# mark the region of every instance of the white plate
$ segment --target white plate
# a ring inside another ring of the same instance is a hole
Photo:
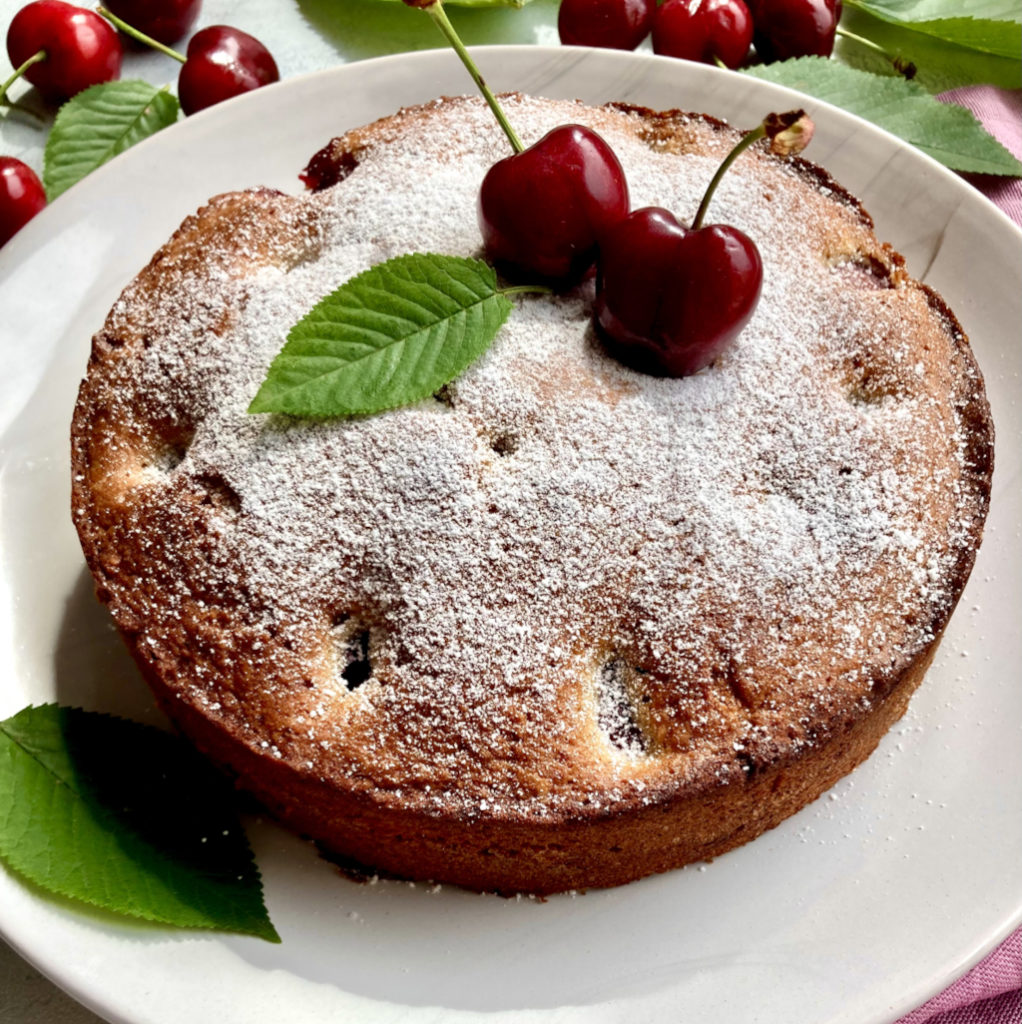
[[[855,775],[777,830],[715,861],[620,888],[539,904],[389,882],[365,887],[343,879],[308,846],[270,823],[254,822],[251,831],[281,947],[246,938],[136,928],[49,902],[0,872],[0,924],[10,943],[82,1002],[116,1022],[418,1021],[453,1020],[634,1021],[882,1022],[913,1008],[971,965],[1022,919],[1022,647],[1018,627],[1022,504],[1019,405],[1022,232],[956,177],[884,133],[846,114],[745,77],[683,62],[614,52],[504,47],[477,51],[485,76],[499,89],[707,111],[751,127],[768,111],[807,102],[819,128],[809,154],[866,201],[882,236],[907,255],[911,270],[944,293],[969,331],[987,379],[1001,442],[987,542],[936,663],[908,716]],[[92,334],[123,286],[186,214],[215,192],[263,183],[297,191],[296,172],[332,134],[438,94],[469,92],[469,81],[451,53],[427,52],[355,64],[270,87],[194,117],[134,149],[68,192],[0,253],[0,352],[0,553],[0,718],[31,702],[54,700],[157,720],[145,691],[95,600],[68,517],[67,423]]]

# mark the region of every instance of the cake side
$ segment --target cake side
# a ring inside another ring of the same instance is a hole
[[[287,328],[322,295],[367,266],[407,250],[478,254],[473,198],[484,170],[507,146],[481,103],[449,99],[401,113],[328,146],[345,173],[334,188],[296,199],[263,191],[220,197],[185,223],[118,302],[97,338],[73,423],[73,513],[98,589],[169,716],[281,816],[340,853],[409,877],[431,877],[485,889],[547,891],[617,883],[724,851],[797,811],[868,755],[918,683],[971,568],[988,502],[993,437],[979,373],[957,321],[873,235],[867,214],[812,165],[751,153],[711,211],[755,238],[767,268],[762,303],[739,343],[706,372],[678,382],[650,379],[610,361],[590,329],[591,282],[560,298],[522,298],[488,356],[429,402],[369,419],[315,424],[244,413]],[[622,157],[636,206],[654,202],[688,216],[734,132],[701,116],[521,99],[508,101],[526,142],[564,120],[594,125]]]

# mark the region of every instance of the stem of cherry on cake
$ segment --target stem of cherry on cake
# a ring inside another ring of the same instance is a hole
[[[508,120],[495,96],[483,78],[446,14],[441,0],[428,0],[417,2],[413,0],[404,0],[406,5],[423,10],[429,15],[455,51],[486,101],[516,153],[523,152],[524,146]]]
[[[187,62],[186,56],[136,29],[105,8],[101,6],[96,8],[96,12],[112,24],[119,30],[133,39],[174,59],[183,64]]]
[[[710,181],[691,226],[692,231],[700,229],[714,192],[725,174],[737,158],[753,144],[763,138],[769,138],[771,151],[778,155],[786,156],[798,154],[808,145],[814,130],[813,123],[802,109],[779,114],[770,113],[760,125],[745,134],[723,161]]]

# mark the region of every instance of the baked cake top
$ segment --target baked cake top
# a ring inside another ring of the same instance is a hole
[[[407,112],[341,138],[332,151],[349,175],[333,189],[292,198],[263,190],[220,197],[188,221],[123,295],[98,336],[76,415],[74,513],[93,571],[117,621],[176,694],[255,749],[333,784],[440,815],[546,818],[605,813],[684,787],[714,786],[787,756],[869,708],[942,629],[968,574],[986,510],[992,439],[981,379],[956,322],[936,296],[909,279],[854,201],[817,169],[755,150],[739,159],[716,193],[708,220],[736,225],[759,245],[765,269],[762,297],[751,324],[712,368],[686,379],[658,379],[626,369],[605,354],[590,324],[592,281],[561,297],[522,296],[489,353],[430,401],[372,417],[315,422],[245,412],[290,326],[320,298],[370,265],[411,250],[481,256],[475,206],[481,176],[509,147],[482,102],[451,99]],[[624,165],[634,208],[656,204],[688,219],[736,133],[707,118],[509,97],[507,112],[526,145],[560,122],[588,123],[606,137]]]

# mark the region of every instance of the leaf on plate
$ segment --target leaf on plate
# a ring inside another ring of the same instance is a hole
[[[882,76],[844,66],[826,58],[808,57],[749,68],[745,73],[801,91],[854,113],[898,136],[949,167],[959,171],[1016,176],[1022,175],[1022,164],[985,130],[974,116],[962,107],[937,101],[922,86],[897,76]]]
[[[498,288],[495,271],[481,260],[422,253],[401,256],[370,268],[324,298],[290,330],[284,347],[272,362],[267,377],[249,407],[249,413],[277,412],[308,417],[330,417],[369,414],[399,407],[426,398],[463,371],[489,347],[513,305]]]
[[[18,874],[47,891],[117,913],[160,924],[243,933],[280,942],[263,904],[260,876],[237,816],[230,784],[178,738],[154,728],[110,716],[50,704],[26,709],[0,723],[0,857]]]
[[[89,173],[138,142],[176,121],[180,109],[178,101],[165,87],[158,88],[141,81],[128,80],[97,84],[83,91],[62,106],[56,118],[44,151],[43,180],[48,197],[51,201]]]

